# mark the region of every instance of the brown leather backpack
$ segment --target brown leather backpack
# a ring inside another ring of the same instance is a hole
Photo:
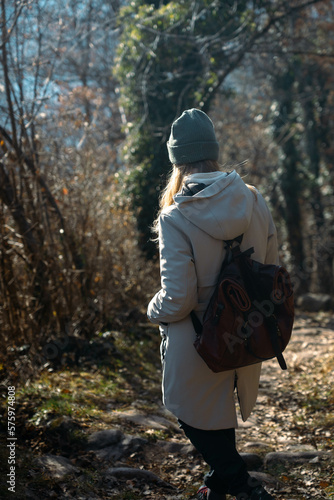
[[[294,306],[293,289],[288,271],[283,266],[263,264],[250,258],[254,248],[242,252],[240,246],[243,234],[233,240],[225,241],[226,255],[219,276],[218,283],[203,317],[203,325],[192,310],[191,316],[197,336],[193,345],[212,371],[217,372],[225,371],[261,362],[276,357],[282,369],[288,369],[282,354],[290,339],[294,320]]]

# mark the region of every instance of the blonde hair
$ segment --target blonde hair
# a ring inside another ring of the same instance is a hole
[[[159,227],[159,217],[162,211],[174,203],[174,197],[181,189],[184,182],[188,176],[194,173],[204,173],[220,171],[221,169],[219,163],[215,160],[205,160],[197,162],[180,165],[174,165],[168,177],[167,184],[161,194],[159,201],[159,209],[157,217],[152,226],[152,231],[156,236],[154,241],[158,241]],[[253,186],[247,185],[247,186],[253,193],[257,200],[257,194],[256,190]]]
[[[203,173],[219,171],[220,169],[218,162],[214,160],[204,160],[198,162],[179,165],[174,165],[168,177],[166,186],[162,192],[159,201],[159,209],[157,217],[152,226],[152,231],[156,236],[155,241],[157,241],[159,230],[159,217],[162,211],[174,203],[174,197],[180,190],[186,178],[193,173]]]
[[[168,180],[167,184],[161,195],[159,203],[160,212],[165,208],[166,208],[174,203],[174,197],[180,190],[183,184],[186,177],[194,173],[203,173],[219,171],[220,170],[218,162],[213,160],[207,160],[194,163],[190,163],[182,165],[173,165],[173,169],[170,174]]]

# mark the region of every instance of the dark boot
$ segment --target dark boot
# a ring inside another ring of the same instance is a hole
[[[197,492],[197,499],[200,500],[226,500],[226,496],[224,494],[220,494],[216,493],[211,490],[206,486],[201,486],[199,490]]]
[[[250,500],[274,500],[274,497],[267,492],[263,487],[264,486],[258,486],[258,487],[254,489],[250,497]]]

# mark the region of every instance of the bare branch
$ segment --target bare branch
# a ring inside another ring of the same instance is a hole
[[[0,45],[0,51],[2,50],[4,45],[7,44],[11,36],[19,18],[24,8],[28,6],[29,2],[24,0],[22,0],[20,4],[16,6],[16,10],[13,22],[12,23],[11,27],[6,29],[6,35],[2,40],[1,44]],[[2,17],[3,23],[4,26],[6,23],[5,17]]]
[[[217,82],[211,86],[210,93],[203,98],[203,109],[207,101],[218,89],[222,84],[226,78],[233,70],[237,68],[245,56],[252,48],[255,44],[257,40],[265,36],[273,26],[287,18],[288,16],[305,8],[322,2],[322,0],[310,0],[296,6],[290,6],[283,14],[275,15],[268,20],[264,27],[255,33],[236,55],[234,59],[227,66],[218,76]]]
[[[13,135],[13,145],[16,150],[18,148],[16,130],[16,125],[13,105],[11,95],[11,86],[9,78],[9,74],[7,52],[7,46],[6,21],[6,17],[5,0],[1,0],[1,13],[3,22],[2,27],[2,61],[4,73],[5,89],[7,102]]]

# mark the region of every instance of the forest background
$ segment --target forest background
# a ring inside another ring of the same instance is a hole
[[[143,319],[147,303],[159,285],[158,253],[149,229],[156,214],[158,197],[170,169],[165,143],[173,121],[185,108],[202,108],[213,119],[221,149],[221,165],[236,170],[263,193],[271,209],[278,229],[281,261],[291,270],[297,296],[310,291],[333,295],[334,221],[334,84],[334,1],[325,0],[231,0],[224,2],[204,0],[159,1],[63,0],[1,0],[0,83],[0,294],[1,379],[27,378],[60,358],[73,339],[89,338]]]

